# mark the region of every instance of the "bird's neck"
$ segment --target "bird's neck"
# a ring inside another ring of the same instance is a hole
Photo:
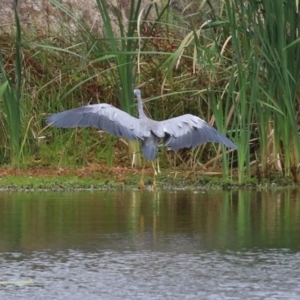
[[[139,117],[140,119],[146,117],[146,116],[143,109],[143,104],[142,100],[138,100],[138,111]]]

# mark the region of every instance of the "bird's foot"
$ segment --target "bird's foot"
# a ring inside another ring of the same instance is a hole
[[[145,185],[143,180],[140,180],[140,190],[143,191],[145,190]]]

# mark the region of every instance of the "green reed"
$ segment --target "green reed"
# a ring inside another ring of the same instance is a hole
[[[238,93],[244,96],[239,100],[241,107],[237,109],[241,116],[240,122],[246,122],[247,127],[241,128],[239,136],[241,140],[239,156],[246,154],[246,160],[240,157],[239,162],[246,161],[246,165],[250,165],[250,153],[244,152],[253,145],[253,150],[257,156],[252,159],[259,167],[264,176],[272,167],[289,176],[293,167],[299,164],[299,139],[295,114],[297,86],[300,72],[299,43],[287,48],[287,46],[295,40],[299,31],[299,16],[296,12],[296,1],[264,1],[258,2],[249,0],[247,4],[240,0],[231,1],[227,0],[226,5],[231,31],[234,52],[238,69],[239,82],[244,82],[238,89]],[[241,165],[238,172],[242,173]],[[245,173],[249,176],[250,169]],[[241,110],[244,105],[246,110]]]
[[[13,74],[8,73],[7,67],[4,60],[1,47],[0,50],[0,62],[2,90],[3,108],[3,113],[6,125],[6,127],[2,129],[4,136],[7,132],[7,138],[9,142],[8,146],[9,160],[12,165],[15,166],[19,165],[20,157],[20,139],[21,123],[20,104],[21,100],[22,78],[22,59],[21,52],[22,46],[20,22],[17,10],[18,0],[15,0],[14,5],[14,12],[16,31],[16,36],[14,46],[14,60]],[[7,153],[4,149],[3,153]]]

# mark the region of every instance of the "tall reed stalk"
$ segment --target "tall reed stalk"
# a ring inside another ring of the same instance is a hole
[[[194,47],[193,60],[193,72],[197,75],[197,68],[207,76],[208,85],[207,94],[201,92],[203,98],[207,97],[208,109],[212,111],[219,129],[224,132],[229,127],[232,134],[239,147],[238,154],[238,170],[239,184],[244,182],[255,173],[265,177],[274,169],[281,171],[285,175],[292,174],[297,181],[300,155],[300,148],[296,113],[298,87],[300,72],[300,43],[294,42],[299,38],[300,26],[300,20],[297,1],[272,1],[264,0],[260,1],[226,0],[218,5],[212,1],[208,0],[211,19],[203,20],[203,23],[186,35],[177,50],[167,58],[165,63],[170,75],[189,48]],[[225,168],[222,175],[228,174],[226,156],[224,156]]]
[[[259,2],[253,0],[246,3],[241,0],[226,0],[226,10],[230,27],[233,50],[233,59],[237,67],[239,86],[238,84],[239,101],[237,101],[237,110],[240,115],[238,124],[246,124],[240,127],[239,138],[239,173],[242,173],[242,161],[246,162],[245,166],[250,166],[249,152],[250,138],[254,139],[256,145],[257,161],[264,176],[272,166],[281,171],[286,175],[290,175],[292,170],[299,164],[300,149],[295,107],[300,71],[300,43],[289,46],[298,36],[300,28],[300,20],[296,1],[271,1],[263,0]],[[245,172],[249,176],[250,168]]]
[[[0,47],[0,65],[2,81],[2,85],[7,85],[3,92],[2,99],[3,97],[3,112],[7,127],[9,143],[10,163],[14,166],[18,166],[20,159],[20,141],[21,119],[20,110],[22,75],[22,68],[21,45],[21,31],[19,19],[18,12],[17,12],[18,0],[14,0],[14,11],[16,30],[14,69],[14,74],[8,74],[2,52]]]
[[[198,99],[198,105],[196,114],[207,120],[220,131],[239,144],[238,135],[240,128],[231,124],[237,124],[234,118],[234,109],[233,102],[236,106],[236,87],[237,83],[236,68],[235,61],[232,67],[228,67],[228,59],[222,56],[220,42],[224,33],[217,35],[221,27],[229,23],[222,20],[217,20],[220,16],[215,5],[210,5],[210,1],[207,1],[211,8],[211,15],[216,19],[210,20],[203,20],[199,27],[189,31],[182,40],[178,48],[173,53],[168,56],[163,65],[168,70],[167,74],[169,81],[175,72],[176,68],[180,68],[182,61],[190,60],[191,71],[195,75],[191,78],[187,77],[188,82],[187,86],[192,84],[194,89],[199,89],[195,94]],[[222,158],[222,168],[223,178],[229,178],[230,173],[230,169],[233,165],[236,153],[230,152],[224,147],[216,147],[215,156],[207,161],[204,166],[217,166],[217,158]],[[221,89],[219,83],[217,83],[226,78],[225,91]],[[202,152],[197,151],[200,155],[195,157],[195,161],[200,161]],[[199,84],[202,80],[206,83],[204,86]],[[187,93],[193,91],[186,89]]]

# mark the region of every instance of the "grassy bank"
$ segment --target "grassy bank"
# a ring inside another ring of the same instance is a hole
[[[117,190],[140,189],[140,182],[142,170],[118,167],[107,167],[107,165],[92,165],[88,167],[81,167],[73,169],[63,168],[59,169],[55,168],[36,168],[32,169],[0,168],[0,191],[24,191],[28,192],[35,191],[61,191],[84,190]],[[157,185],[157,190],[165,190],[169,189],[176,190],[180,189],[203,190],[209,189],[220,190],[248,188],[271,189],[282,187],[295,187],[299,185],[292,181],[292,180],[277,173],[273,173],[268,179],[263,179],[259,181],[255,178],[248,178],[243,184],[239,184],[238,180],[226,179],[222,178],[222,171],[216,172],[193,172],[190,170],[184,170],[180,168],[174,169],[165,169],[156,177]],[[153,170],[150,168],[146,168],[144,174],[145,189],[153,190]]]
[[[105,36],[101,37],[78,18],[78,29],[75,35],[70,32],[39,34],[22,30],[16,13],[16,32],[0,34],[1,61],[1,78],[0,87],[1,109],[0,164],[5,167],[26,170],[78,170],[96,165],[105,166],[106,172],[99,172],[95,183],[87,183],[78,175],[74,181],[74,186],[94,185],[112,181],[118,182],[110,172],[119,166],[128,170],[132,164],[132,153],[138,151],[139,146],[92,129],[59,130],[45,127],[44,117],[49,114],[90,103],[108,102],[136,116],[136,109],[132,94],[133,88],[140,87],[146,100],[147,114],[158,121],[186,113],[191,113],[201,117],[232,139],[239,147],[239,151],[230,153],[216,145],[208,144],[195,149],[184,149],[174,152],[160,147],[160,163],[166,177],[183,169],[189,180],[196,174],[220,174],[225,184],[230,177],[240,186],[253,182],[273,181],[275,177],[298,183],[299,167],[298,104],[297,100],[300,69],[298,34],[300,25],[296,2],[249,1],[246,6],[242,0],[227,0],[217,6],[209,1],[201,6],[193,2],[191,14],[180,14],[167,5],[150,5],[140,16],[140,1],[130,3],[129,24],[122,24],[122,18],[117,18],[114,25],[110,19],[105,1],[97,0],[99,11],[104,22]],[[138,170],[142,163],[138,155],[135,165]],[[53,5],[62,6],[53,0]],[[151,21],[146,20],[151,14]],[[133,181],[138,182],[133,174]]]

